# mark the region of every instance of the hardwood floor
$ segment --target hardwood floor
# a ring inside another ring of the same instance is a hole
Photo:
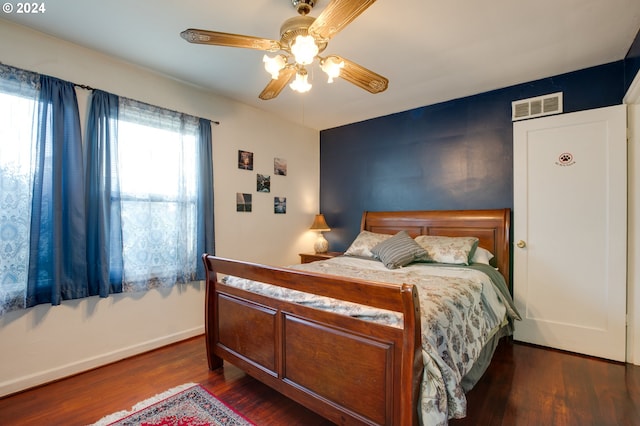
[[[450,421],[450,425],[500,425],[537,426],[541,425],[612,426],[640,426],[640,366],[614,362],[503,340],[498,347],[488,370],[479,382],[467,395],[468,404],[467,417],[461,420]]]
[[[197,337],[53,383],[0,399],[0,425],[87,425],[110,413],[131,408],[134,404],[170,388],[189,382],[199,383],[258,425],[332,425],[327,421],[258,382],[231,365],[212,372],[208,370],[203,337]],[[451,421],[450,425],[622,425],[640,425],[640,367],[570,354],[512,342],[503,339],[485,376],[468,395],[468,418]]]

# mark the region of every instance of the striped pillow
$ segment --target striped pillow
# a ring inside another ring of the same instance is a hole
[[[371,249],[371,253],[385,265],[389,269],[396,269],[404,266],[417,260],[425,259],[428,253],[414,240],[410,237],[406,231],[401,231],[393,236],[379,243]]]

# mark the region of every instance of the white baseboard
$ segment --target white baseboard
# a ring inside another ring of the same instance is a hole
[[[193,337],[204,334],[204,326],[200,326],[194,328],[154,339],[92,357],[79,360],[65,365],[31,374],[8,381],[0,382],[0,397],[8,395],[80,373],[99,367],[136,355]]]

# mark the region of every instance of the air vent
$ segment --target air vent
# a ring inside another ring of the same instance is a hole
[[[512,102],[512,121],[538,117],[555,114],[562,113],[563,104],[562,100],[563,92],[558,92],[552,94],[526,99],[516,101]]]

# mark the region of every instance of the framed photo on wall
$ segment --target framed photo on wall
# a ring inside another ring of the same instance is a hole
[[[259,174],[257,174],[257,192],[269,193],[270,191],[270,176]]]
[[[238,152],[238,167],[239,169],[248,170],[253,170],[253,153],[248,151],[240,150]]]
[[[275,175],[279,175],[286,176],[287,174],[287,163],[286,159],[276,157],[275,159],[274,157],[274,173]]]
[[[286,197],[274,197],[274,213],[277,214],[286,214]]]
[[[248,193],[237,193],[236,200],[237,212],[252,212],[252,194]]]

